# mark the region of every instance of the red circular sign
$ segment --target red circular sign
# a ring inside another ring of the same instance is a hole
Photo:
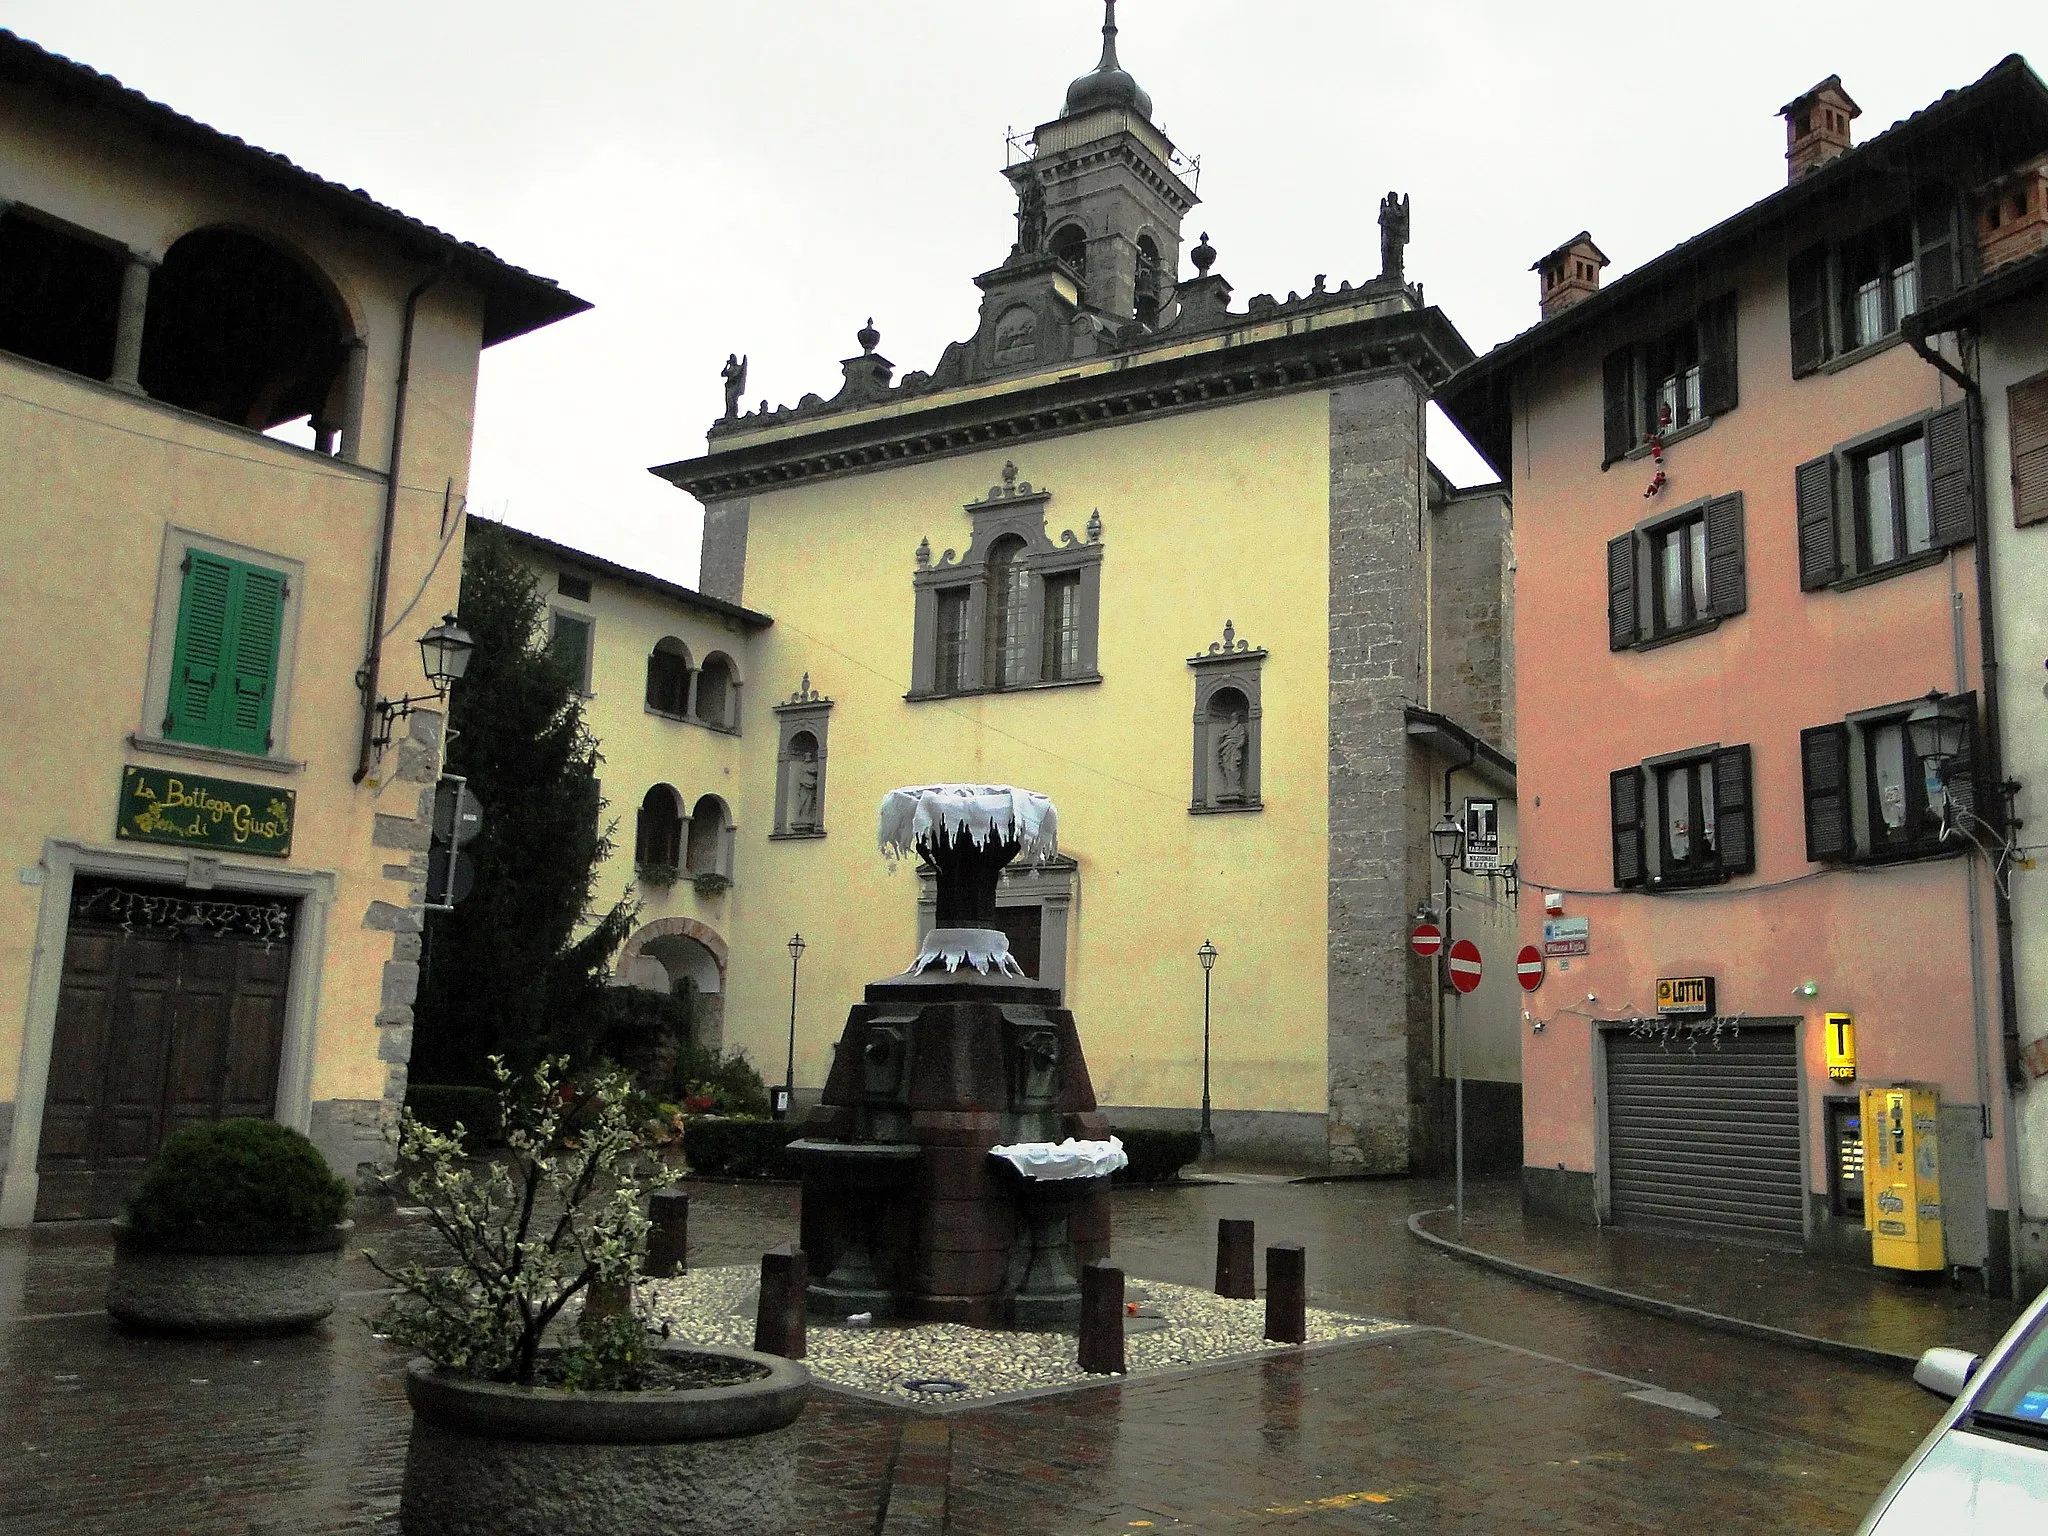
[[[1523,990],[1533,992],[1542,985],[1545,974],[1545,963],[1541,953],[1535,945],[1524,945],[1516,956],[1516,972],[1518,981]]]
[[[1470,939],[1459,939],[1449,948],[1448,967],[1453,985],[1460,993],[1470,993],[1479,986],[1482,973],[1482,958],[1478,947]]]
[[[1416,925],[1410,934],[1410,944],[1413,951],[1419,956],[1426,958],[1434,956],[1442,947],[1443,937],[1441,930],[1433,924],[1424,922]]]

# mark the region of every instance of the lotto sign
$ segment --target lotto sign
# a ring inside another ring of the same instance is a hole
[[[1449,949],[1448,966],[1452,983],[1460,993],[1471,993],[1480,984],[1482,972],[1482,958],[1478,947],[1470,939],[1459,939]]]
[[[1533,992],[1542,985],[1545,973],[1545,963],[1541,952],[1533,945],[1525,945],[1518,952],[1515,964],[1518,983],[1524,991]]]
[[[1417,923],[1411,933],[1410,940],[1411,949],[1419,956],[1426,958],[1434,956],[1442,947],[1443,937],[1441,930],[1431,923]]]

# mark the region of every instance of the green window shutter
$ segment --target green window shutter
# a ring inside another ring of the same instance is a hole
[[[251,565],[238,565],[235,572],[235,624],[230,652],[230,684],[222,746],[259,755],[269,753],[286,585],[282,574]]]
[[[227,674],[236,563],[196,549],[187,552],[163,731],[168,739],[219,746],[227,710]]]

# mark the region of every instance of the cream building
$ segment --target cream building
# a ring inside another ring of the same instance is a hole
[[[1194,1124],[1203,1095],[1204,941],[1212,942],[1209,1087],[1225,1154],[1379,1171],[1446,1162],[1452,1015],[1437,967],[1409,954],[1408,930],[1442,881],[1427,838],[1447,799],[1495,801],[1505,864],[1513,855],[1512,539],[1505,497],[1450,488],[1426,460],[1424,402],[1471,351],[1402,271],[1409,206],[1386,199],[1379,275],[1237,307],[1206,237],[1184,255],[1183,223],[1196,201],[1185,161],[1152,120],[1149,98],[1116,60],[1113,24],[1102,57],[1007,175],[1018,197],[1016,243],[976,281],[985,295],[978,329],[926,371],[897,376],[868,324],[833,396],[741,413],[739,364],[704,454],[655,471],[705,504],[701,595],[677,594],[563,551],[536,551],[544,579],[590,582],[593,708],[611,810],[629,824],[649,796],[688,820],[684,864],[730,877],[723,895],[669,884],[619,961],[623,979],[660,987],[708,950],[719,959],[723,1039],[780,1079],[791,1026],[791,936],[800,933],[794,1055],[799,1102],[823,1083],[831,1044],[865,983],[907,964],[932,913],[929,881],[875,852],[874,808],[892,786],[939,780],[1011,782],[1048,793],[1060,807],[1062,858],[1007,874],[1000,899],[1013,949],[1076,1010],[1098,1097],[1119,1124]],[[1512,975],[1512,880],[1460,876],[1457,932],[1479,937],[1489,970],[1461,1017],[1475,1140],[1519,1156],[1519,996]],[[712,650],[732,669],[709,692],[730,704],[708,731],[673,710],[647,702],[675,676],[655,643],[671,636],[693,666]],[[603,891],[623,889],[627,856],[673,865],[674,831],[659,846],[623,837]],[[715,856],[705,804],[729,820]]]
[[[0,885],[0,1222],[112,1214],[162,1137],[183,1123],[233,1113],[271,1116],[310,1133],[343,1174],[382,1156],[381,1129],[404,1091],[440,716],[415,640],[455,607],[479,350],[588,307],[553,284],[123,88],[111,79],[0,32],[0,552],[16,595],[0,616],[13,713],[13,788],[0,812],[9,878]],[[428,703],[406,717],[373,706],[407,695]]]

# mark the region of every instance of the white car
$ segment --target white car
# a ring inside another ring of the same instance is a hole
[[[1965,1536],[2048,1531],[2048,1291],[2043,1291],[1985,1359],[1957,1349],[1929,1349],[1913,1370],[1916,1383],[1954,1402],[1890,1483],[1859,1529],[1859,1536]]]

